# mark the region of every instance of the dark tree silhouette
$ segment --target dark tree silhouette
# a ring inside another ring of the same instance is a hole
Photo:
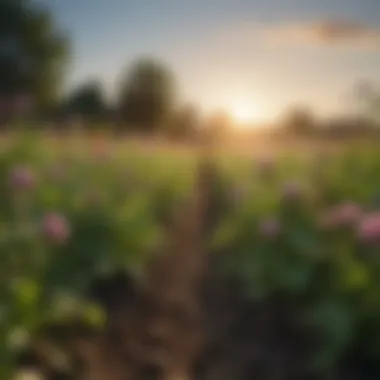
[[[288,134],[295,135],[307,135],[315,131],[316,123],[315,118],[312,112],[308,107],[304,106],[297,106],[290,109],[285,115],[282,123],[283,127],[283,131]]]
[[[56,27],[52,16],[48,9],[35,2],[24,0],[0,0],[0,94],[3,104],[7,101],[11,104],[22,94],[33,98],[33,103],[40,108],[48,107],[53,101],[58,92],[68,56],[68,40]]]
[[[169,68],[165,65],[153,59],[143,58],[135,62],[122,80],[119,98],[119,110],[122,121],[132,128],[142,131],[151,132],[156,130],[167,122],[173,111],[175,92],[175,83],[174,76]]]
[[[76,89],[70,94],[66,100],[64,108],[67,114],[79,116],[89,121],[98,121],[102,120],[106,117],[107,107],[103,89],[100,83],[96,81],[89,81]]]
[[[178,139],[183,139],[187,140],[191,139],[195,139],[198,132],[200,121],[200,117],[199,112],[196,106],[192,105],[185,105],[176,112],[171,122],[170,127],[168,133],[171,138]]]

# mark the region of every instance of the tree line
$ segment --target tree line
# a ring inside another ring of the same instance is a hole
[[[93,128],[111,121],[115,129],[149,133],[162,131],[173,136],[192,136],[196,131],[201,118],[196,105],[178,103],[178,86],[175,76],[170,67],[150,57],[143,57],[137,60],[120,73],[119,87],[114,101],[110,102],[107,98],[101,82],[96,79],[80,84],[69,93],[62,97],[62,89],[70,59],[70,38],[59,29],[51,12],[40,3],[29,0],[0,0],[0,124],[5,125],[15,117],[25,116],[39,120],[50,120],[59,125],[70,119],[79,119],[87,126]],[[280,123],[280,131],[289,135],[314,135],[328,130],[333,135],[340,135],[349,131],[377,130],[367,119],[333,120],[321,124],[307,107],[294,107],[283,118]],[[365,115],[375,115],[380,118],[380,90],[367,83],[361,83],[355,89],[356,102],[361,105]],[[210,132],[223,134],[230,122],[228,115],[222,112],[214,115],[208,122]]]
[[[68,66],[70,62],[70,38],[58,28],[53,16],[49,9],[36,2],[24,0],[1,0],[0,5],[0,120],[4,124],[14,117],[22,115],[35,118],[62,121],[72,118],[79,119],[94,127],[111,119],[121,129],[127,128],[132,131],[149,132],[165,128],[173,134],[180,133],[177,129],[180,125],[187,125],[190,131],[198,117],[197,108],[193,105],[180,105],[177,101],[177,84],[171,68],[151,57],[141,57],[120,73],[119,87],[115,101],[111,102],[107,100],[104,89],[100,81],[96,79],[80,84],[63,97],[62,90]]]

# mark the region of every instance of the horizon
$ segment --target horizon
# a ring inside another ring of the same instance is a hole
[[[205,4],[198,0],[186,4],[167,0],[156,2],[149,0],[143,3],[99,0],[79,1],[39,0],[51,9],[60,27],[69,32],[73,46],[72,61],[65,86],[67,90],[81,84],[91,78],[98,78],[104,86],[108,97],[112,98],[117,86],[118,76],[123,69],[139,56],[150,55],[164,61],[172,68],[179,83],[181,101],[197,104],[206,114],[222,108],[235,116],[250,117],[252,122],[271,122],[294,104],[309,106],[315,113],[326,116],[351,110],[350,93],[354,84],[363,80],[379,83],[380,73],[380,23],[376,15],[380,14],[380,4],[370,0],[363,0],[360,4],[350,0],[320,1],[317,5],[310,1],[289,0],[279,1],[213,0]]]

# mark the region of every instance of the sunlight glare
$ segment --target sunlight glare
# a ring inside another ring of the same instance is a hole
[[[260,116],[257,108],[254,104],[246,103],[237,103],[231,107],[231,112],[234,118],[237,122],[247,124],[256,122],[259,118]]]

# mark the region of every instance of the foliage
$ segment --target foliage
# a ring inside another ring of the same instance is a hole
[[[44,107],[50,104],[57,94],[68,54],[68,42],[64,35],[57,29],[51,14],[47,9],[30,1],[12,0],[3,0],[0,4],[0,94],[7,96],[15,96],[25,92],[32,95],[37,106]]]
[[[380,183],[377,174],[380,168],[379,152],[357,151],[338,155],[334,158],[316,157],[313,163],[287,156],[277,161],[221,158],[219,162],[223,177],[214,190],[219,223],[212,237],[212,247],[221,253],[220,270],[243,281],[246,296],[255,303],[279,294],[292,305],[297,305],[300,321],[313,327],[319,342],[310,365],[317,371],[329,371],[345,358],[353,347],[364,356],[378,358],[380,354],[378,342],[380,312],[379,289],[380,219],[378,213]],[[43,147],[44,141],[25,136],[16,137],[0,155],[0,188],[1,318],[0,345],[3,371],[11,366],[14,353],[14,335],[21,332],[32,333],[46,321],[66,318],[72,314],[87,315],[93,313],[93,305],[86,303],[83,298],[89,284],[94,277],[123,267],[140,274],[144,263],[160,246],[164,216],[188,193],[192,180],[193,158],[175,156],[170,152],[152,157],[148,153],[138,153],[125,148],[121,151],[103,149],[83,143],[77,146],[72,141],[70,151],[65,147],[57,153]]]
[[[354,88],[354,95],[362,111],[370,116],[375,118],[375,119],[379,120],[380,114],[380,89],[375,85],[371,83],[365,82],[359,82]]]
[[[152,59],[143,58],[135,61],[127,72],[126,77],[121,79],[122,84],[120,89],[119,102],[120,114],[124,122],[137,128],[142,131],[153,131],[162,126],[170,117],[173,111],[175,92],[175,85],[174,77],[170,69],[161,63]]]
[[[173,114],[172,120],[170,121],[169,126],[166,131],[165,131],[167,135],[173,139],[183,140],[190,141],[196,137],[199,132],[200,117],[197,108],[190,105],[188,105],[183,107]]]
[[[306,107],[299,106],[293,108],[288,111],[284,118],[283,123],[283,127],[286,133],[294,135],[308,135],[313,132],[314,132],[316,124],[313,113]]]
[[[105,118],[107,110],[107,106],[101,84],[95,81],[91,81],[82,85],[73,91],[67,98],[65,102],[64,111],[70,115],[74,115],[82,117],[90,122],[100,120]]]

